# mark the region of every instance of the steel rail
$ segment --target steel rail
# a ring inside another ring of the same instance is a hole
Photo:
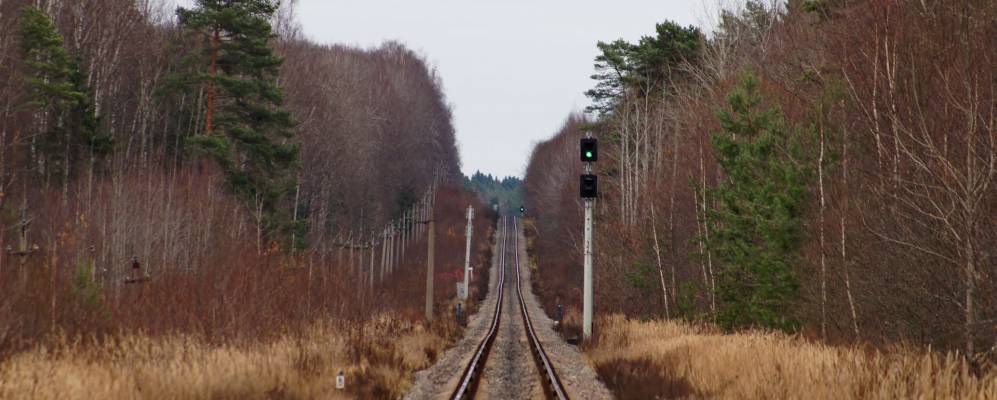
[[[531,346],[532,353],[542,376],[542,381],[548,398],[569,399],[563,385],[541,343],[532,323],[523,293],[522,288],[522,282],[520,275],[519,242],[518,219],[514,219],[514,241],[516,278],[517,292],[524,322]]]
[[[497,265],[499,281],[496,287],[497,293],[496,305],[489,330],[477,347],[474,355],[462,373],[459,385],[453,393],[451,399],[459,399],[470,398],[477,388],[482,370],[498,331],[503,300],[507,246],[509,230],[507,221],[503,220],[501,227],[502,238]]]

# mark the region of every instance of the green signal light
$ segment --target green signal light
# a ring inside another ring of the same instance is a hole
[[[592,158],[593,154],[591,151],[586,151],[585,154],[586,158]]]

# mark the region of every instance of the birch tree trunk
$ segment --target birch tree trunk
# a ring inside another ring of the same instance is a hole
[[[819,219],[818,223],[819,229],[819,251],[820,265],[821,309],[821,335],[822,339],[826,339],[827,335],[826,310],[827,296],[826,262],[824,248],[825,250],[825,214],[826,204],[825,197],[823,168],[825,153],[825,138],[823,125],[818,126],[819,134],[818,178],[819,190]]]
[[[670,319],[670,313],[669,300],[667,290],[667,286],[665,281],[663,269],[661,261],[660,249],[656,227],[657,224],[654,209],[654,207],[651,207],[652,225],[652,229],[654,241],[655,251],[660,282],[662,290],[662,297],[665,309],[665,314],[666,318]]]

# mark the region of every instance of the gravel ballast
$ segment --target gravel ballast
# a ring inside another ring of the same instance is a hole
[[[518,255],[523,294],[531,320],[543,346],[570,398],[575,399],[609,399],[613,396],[599,380],[594,370],[577,348],[566,343],[553,331],[553,321],[546,316],[532,292],[524,238],[518,224],[513,225],[511,220],[504,220],[510,229],[515,225],[516,231],[499,229],[494,247],[489,284],[492,288],[476,314],[470,317],[463,338],[443,354],[434,365],[415,374],[413,384],[406,399],[442,399],[450,396],[457,385],[464,368],[487,331],[496,306],[497,292],[494,288],[500,268],[506,268],[504,302],[498,334],[486,364],[476,398],[495,399],[538,399],[544,396],[539,373],[530,351],[516,289],[516,271]],[[503,239],[507,244],[503,250]]]

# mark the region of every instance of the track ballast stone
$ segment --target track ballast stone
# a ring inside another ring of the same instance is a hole
[[[435,364],[414,374],[413,385],[406,399],[444,399],[449,397],[457,386],[461,375],[481,340],[487,332],[496,306],[497,295],[494,285],[498,280],[498,275],[501,253],[500,248],[505,233],[501,226],[496,233],[493,248],[489,280],[490,290],[475,314],[469,316],[467,326],[464,332],[464,337],[442,355]]]
[[[613,395],[599,379],[594,369],[578,348],[565,342],[553,329],[554,323],[543,311],[538,300],[532,291],[530,271],[528,265],[525,240],[520,229],[519,232],[518,250],[521,267],[520,271],[523,287],[523,296],[536,333],[544,349],[552,363],[566,391],[569,398],[581,400],[590,399],[612,399]]]
[[[599,379],[592,367],[578,349],[562,340],[553,329],[553,321],[544,313],[532,292],[524,238],[518,224],[508,223],[508,230],[500,229],[495,239],[491,271],[489,275],[489,293],[476,314],[470,317],[464,337],[442,355],[434,365],[415,374],[412,388],[406,399],[446,399],[451,395],[474,351],[487,331],[496,306],[497,292],[495,286],[500,268],[506,268],[505,296],[498,335],[485,365],[476,397],[480,399],[536,399],[544,396],[537,367],[532,357],[516,290],[516,258],[518,254],[523,296],[535,330],[569,397],[573,399],[612,399],[612,394]],[[508,246],[503,248],[503,238]]]

